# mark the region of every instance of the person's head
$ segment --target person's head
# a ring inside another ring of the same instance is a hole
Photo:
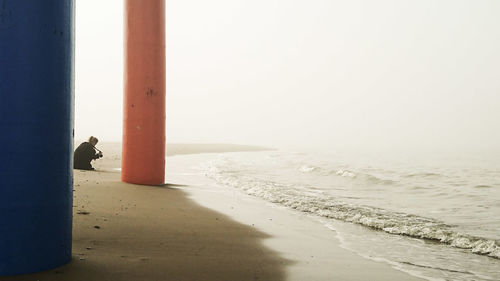
[[[94,146],[98,143],[98,139],[96,137],[92,136],[90,137],[89,138],[88,142]]]

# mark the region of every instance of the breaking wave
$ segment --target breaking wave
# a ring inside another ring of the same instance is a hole
[[[358,172],[343,168],[329,169],[325,169],[320,167],[308,165],[303,165],[298,168],[298,170],[303,173],[317,173],[326,176],[336,176],[340,177],[353,179],[358,180],[363,180],[370,183],[377,184],[390,185],[396,183],[393,180],[380,178],[371,174]]]
[[[462,249],[468,249],[473,253],[500,259],[500,242],[495,240],[463,234],[456,231],[453,226],[444,223],[438,220],[369,206],[360,206],[341,202],[331,196],[309,192],[305,190],[314,190],[314,187],[294,187],[293,185],[258,179],[239,173],[225,172],[211,164],[206,175],[220,184],[240,189],[250,195],[303,212],[310,213],[323,217],[335,219],[358,224],[388,233],[435,241]],[[373,179],[365,175],[359,175],[347,170],[338,170],[334,173],[339,176],[351,178],[359,177],[384,183],[391,183],[377,178]],[[300,166],[299,171],[308,173],[321,171],[319,167],[307,166]]]

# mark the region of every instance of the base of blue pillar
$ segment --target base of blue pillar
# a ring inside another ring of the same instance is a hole
[[[73,179],[72,161],[73,143],[73,61],[74,46],[73,0],[1,0],[0,5],[0,276],[24,274],[47,270],[63,265],[71,260]]]

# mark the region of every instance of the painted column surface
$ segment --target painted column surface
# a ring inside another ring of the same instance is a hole
[[[125,0],[125,50],[124,87],[124,116],[122,166],[122,181],[131,183],[153,185],[163,184],[165,175],[165,0]]]
[[[0,0],[0,276],[30,273],[51,269],[69,262],[71,258],[72,228],[72,194],[73,178],[72,161],[73,139],[73,41],[73,0]]]

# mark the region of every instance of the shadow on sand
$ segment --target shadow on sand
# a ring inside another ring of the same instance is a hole
[[[0,278],[5,281],[68,280],[74,281],[105,280],[121,281],[140,280],[152,281],[157,280],[208,280],[227,281],[264,280],[280,281],[286,279],[285,268],[291,262],[263,245],[262,241],[270,236],[261,232],[252,227],[235,222],[226,216],[201,206],[188,198],[185,192],[177,188],[185,185],[167,184],[162,188],[132,185],[114,181],[100,183],[98,188],[91,184],[77,190],[75,204],[82,204],[81,198],[86,198],[85,207],[89,214],[84,216],[76,214],[76,207],[74,218],[73,256],[72,262],[56,269],[34,274]]]

